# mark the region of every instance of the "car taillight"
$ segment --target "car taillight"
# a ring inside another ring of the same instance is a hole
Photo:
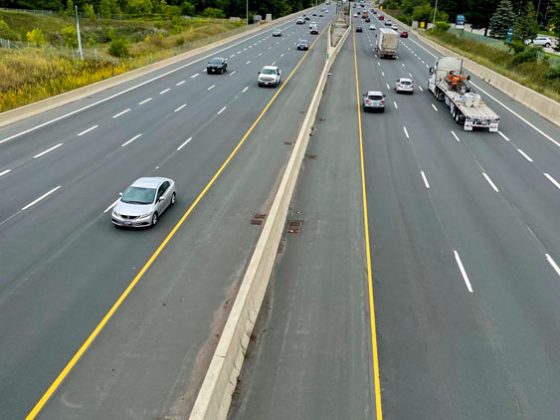
[[[368,106],[369,105],[373,103],[372,102],[370,99],[366,99],[365,102]]]
[[[381,104],[384,104],[385,100],[383,98],[381,101]]]

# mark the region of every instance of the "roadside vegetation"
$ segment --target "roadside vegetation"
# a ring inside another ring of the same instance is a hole
[[[477,39],[463,35],[463,31],[450,30],[449,18],[454,12],[454,1],[441,2],[444,8],[436,13],[436,26],[424,33],[434,41],[519,83],[558,101],[560,100],[560,61],[554,56],[544,52],[542,47],[534,46],[525,41],[535,39],[539,32],[539,17],[532,0],[492,0],[487,3],[493,3],[494,9],[484,20],[478,16],[472,24],[473,28],[484,29],[485,34],[491,34],[494,38],[487,38],[482,35]],[[432,22],[434,10],[428,1],[421,0],[388,0],[384,3],[394,8],[385,12],[410,25],[412,21],[425,22]],[[550,18],[547,23],[549,30],[556,31],[556,23],[560,31],[560,0],[551,3]],[[489,12],[492,4],[488,4]]]

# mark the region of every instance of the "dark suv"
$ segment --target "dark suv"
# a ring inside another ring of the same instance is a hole
[[[224,58],[218,57],[214,57],[208,62],[207,67],[207,73],[209,74],[218,73],[222,74],[227,71],[227,60]]]

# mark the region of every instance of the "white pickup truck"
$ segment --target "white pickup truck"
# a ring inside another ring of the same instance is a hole
[[[430,76],[428,82],[428,88],[434,95],[438,101],[443,101],[449,109],[452,116],[457,123],[462,125],[465,131],[471,131],[475,128],[482,128],[487,129],[491,132],[497,132],[500,120],[500,118],[467,83],[471,76],[464,75],[462,59],[455,57],[441,57],[435,62],[434,66],[430,68]]]

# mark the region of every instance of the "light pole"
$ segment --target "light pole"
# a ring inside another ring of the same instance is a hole
[[[438,0],[435,0],[435,2],[433,18],[432,24],[435,26],[435,22],[436,18],[437,8]]]
[[[82,59],[83,61],[83,52],[81,38],[79,23],[78,7],[79,6],[75,5],[76,25],[77,34],[78,42],[78,48],[81,61]]]
[[[249,16],[248,11],[249,13],[248,4],[248,0],[246,0],[246,23],[248,27],[249,23]]]

